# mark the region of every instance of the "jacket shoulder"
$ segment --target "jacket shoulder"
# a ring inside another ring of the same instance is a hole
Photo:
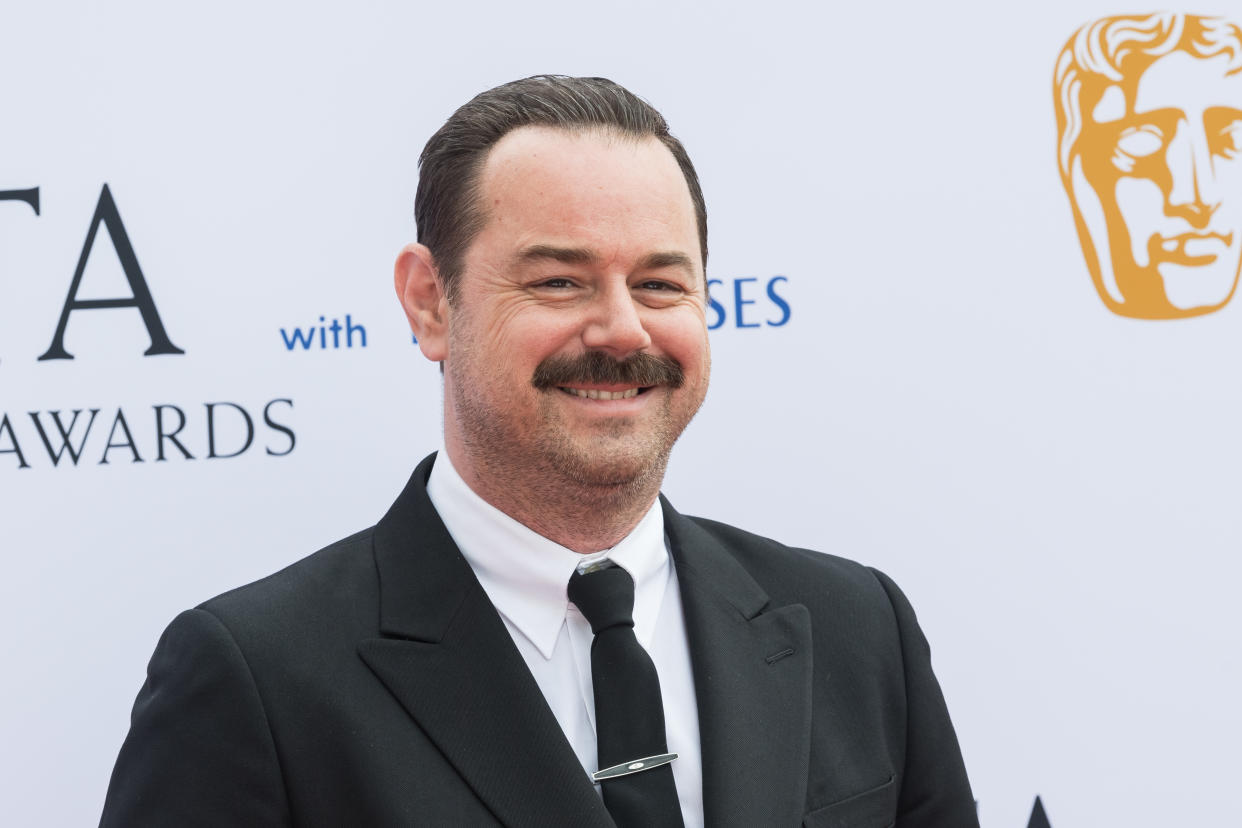
[[[871,601],[878,600],[886,607],[890,598],[882,583],[884,576],[876,570],[850,559],[832,554],[788,545],[716,520],[686,516],[690,521],[707,534],[726,551],[777,601],[811,600],[830,592],[840,597],[846,595]]]
[[[373,526],[329,545],[269,576],[226,592],[200,604],[197,608],[212,614],[239,640],[259,636],[280,640],[323,641],[342,638],[342,633],[362,634],[376,629],[378,613],[378,578],[373,551]]]

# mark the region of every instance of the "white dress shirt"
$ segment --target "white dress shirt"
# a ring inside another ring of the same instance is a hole
[[[501,617],[587,774],[598,770],[590,649],[593,636],[589,623],[568,600],[566,590],[571,575],[580,566],[606,558],[627,571],[635,581],[635,636],[652,658],[659,676],[669,751],[679,755],[672,768],[686,828],[703,827],[701,758],[697,706],[679,588],[664,534],[663,516],[658,499],[632,532],[610,549],[588,555],[579,554],[540,535],[483,500],[462,480],[443,449],[437,455],[426,489],[433,505]]]

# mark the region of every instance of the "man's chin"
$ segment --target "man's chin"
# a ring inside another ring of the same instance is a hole
[[[1171,306],[1181,311],[1191,311],[1201,308],[1207,309],[1219,307],[1229,300],[1236,286],[1237,270],[1228,268],[1221,263],[1193,266],[1165,262],[1158,264],[1156,269],[1162,280],[1167,300]]]
[[[560,444],[552,451],[553,463],[561,473],[578,485],[601,491],[624,490],[662,476],[668,453],[650,445],[634,445],[632,440],[623,441],[596,439],[584,444]]]

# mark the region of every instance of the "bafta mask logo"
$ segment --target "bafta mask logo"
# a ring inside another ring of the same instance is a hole
[[[1105,306],[1121,316],[1145,319],[1177,319],[1211,313],[1228,304],[1237,287],[1242,256],[1242,29],[1226,20],[1183,14],[1106,17],[1083,26],[1066,44],[1057,61],[1054,84],[1060,174],[1072,205],[1077,231],[1090,274]]]

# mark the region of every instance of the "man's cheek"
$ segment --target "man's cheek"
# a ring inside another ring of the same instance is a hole
[[[1242,158],[1216,164],[1216,197],[1219,205],[1213,217],[1213,226],[1219,226],[1221,232],[1237,232],[1242,224]]]
[[[1117,181],[1115,192],[1117,207],[1129,233],[1132,259],[1138,267],[1147,267],[1150,263],[1147,245],[1150,238],[1158,232],[1164,215],[1164,196],[1156,183],[1148,179],[1124,177]]]

